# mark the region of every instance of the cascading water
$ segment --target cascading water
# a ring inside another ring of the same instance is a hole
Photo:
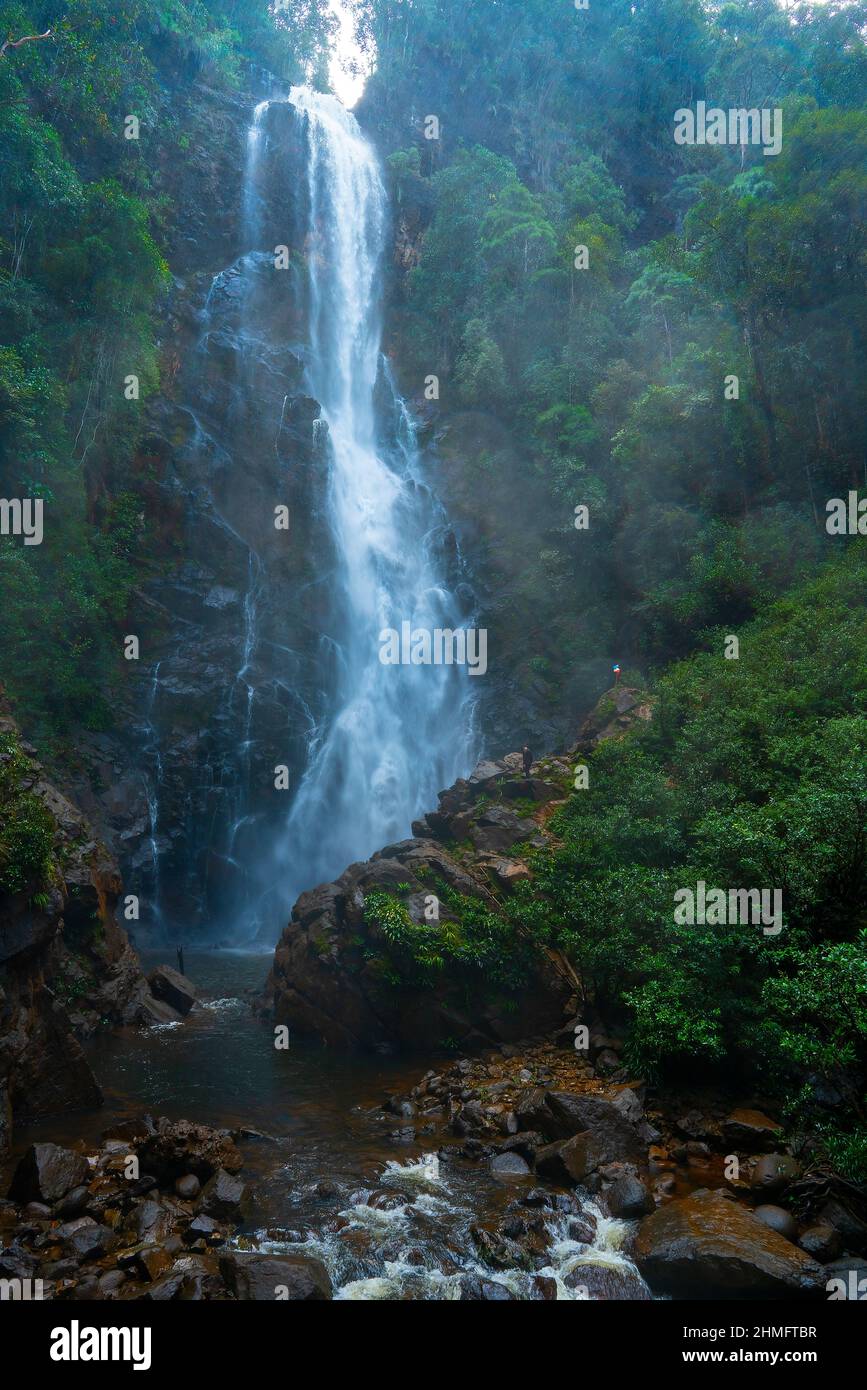
[[[382,256],[387,228],[387,201],[375,155],[352,115],[330,96],[294,87],[288,99],[305,120],[308,151],[309,354],[306,379],[328,429],[329,470],[327,516],[335,554],[333,636],[339,652],[327,720],[311,737],[309,763],[291,810],[279,855],[289,902],[303,889],[340,873],[346,865],[407,834],[413,817],[434,805],[437,792],[467,770],[472,754],[472,685],[466,670],[448,666],[386,665],[380,661],[380,632],[409,622],[414,629],[458,628],[468,617],[447,583],[446,520],[418,471],[418,453],[411,424],[381,356],[379,300]],[[378,420],[375,404],[380,391],[391,404],[391,421]]]
[[[155,642],[139,729],[147,780],[148,828],[134,866],[152,927],[173,939],[190,931],[226,943],[273,943],[299,893],[342,872],[347,865],[410,833],[412,818],[436,805],[436,794],[471,766],[473,685],[465,667],[381,664],[381,629],[461,629],[470,619],[472,599],[461,600],[461,561],[446,516],[424,479],[414,428],[380,348],[381,263],[388,229],[387,201],[375,156],[352,116],[333,97],[295,90],[257,105],[246,139],[239,219],[240,253],[209,285],[184,362],[169,431],[178,438],[164,485],[167,515],[183,515],[183,562],[151,591],[156,610],[174,620]],[[275,530],[275,506],[284,502],[292,513],[289,530]],[[275,241],[292,247],[287,271],[275,265]],[[289,768],[289,790],[275,789],[274,768]]]

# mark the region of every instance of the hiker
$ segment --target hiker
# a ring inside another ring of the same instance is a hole
[[[176,949],[177,954],[178,970],[181,975],[184,975],[184,964],[183,947],[179,944]]]
[[[621,674],[621,668],[619,663],[615,663],[613,667],[614,679],[615,686],[619,683]]]
[[[529,746],[525,744],[522,750],[523,767],[524,777],[529,779],[533,758]]]

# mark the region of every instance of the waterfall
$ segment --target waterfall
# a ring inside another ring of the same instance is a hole
[[[273,942],[300,892],[339,875],[349,864],[410,833],[412,819],[436,805],[437,793],[472,766],[472,687],[466,667],[382,665],[379,633],[384,629],[460,629],[471,621],[471,601],[459,599],[461,562],[448,520],[425,478],[411,414],[399,395],[380,345],[382,262],[389,231],[387,202],[377,160],[354,119],[334,98],[297,89],[257,105],[246,138],[238,255],[214,276],[202,305],[168,423],[176,442],[162,487],[168,515],[183,519],[183,554],[176,569],[154,577],[151,593],[167,627],[153,643],[153,663],[143,685],[137,735],[148,810],[134,866],[152,930],[175,941],[195,932],[225,943]],[[291,504],[291,527],[279,533],[274,526],[275,503]],[[274,240],[292,245],[291,267],[275,267]],[[273,785],[277,766],[290,770],[286,791]]]
[[[329,710],[310,738],[309,760],[280,841],[279,867],[290,902],[302,890],[339,874],[347,865],[410,833],[411,819],[435,805],[437,792],[467,771],[472,759],[472,684],[465,667],[383,664],[380,660],[380,632],[408,621],[414,629],[456,628],[470,620],[447,582],[447,521],[421,474],[413,427],[381,355],[380,299],[383,255],[388,228],[387,200],[375,155],[352,115],[333,97],[294,87],[288,99],[305,121],[308,156],[309,351],[306,366],[308,392],[319,402],[328,437],[327,520],[336,559],[333,582],[334,641],[339,652]]]

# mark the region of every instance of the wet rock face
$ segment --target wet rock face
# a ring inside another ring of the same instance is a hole
[[[100,1023],[132,1021],[148,991],[138,960],[115,916],[122,885],[116,863],[84,817],[45,776],[42,767],[22,744],[14,721],[0,709],[0,732],[27,753],[21,784],[40,801],[49,814],[53,835],[49,883],[33,883],[18,894],[0,894],[0,1156],[9,1148],[13,1121],[33,1120],[58,1111],[99,1106],[103,1097],[78,1040],[89,1036]]]
[[[333,679],[333,654],[320,641],[330,622],[329,543],[321,517],[327,470],[319,408],[302,383],[307,313],[303,231],[308,218],[304,127],[293,108],[277,102],[263,118],[256,177],[250,179],[248,134],[255,101],[196,86],[181,119],[192,145],[183,161],[159,168],[159,178],[174,210],[168,236],[173,283],[162,310],[163,394],[150,398],[130,479],[112,479],[118,490],[132,482],[143,499],[149,565],[133,603],[132,622],[141,642],[141,661],[127,663],[119,722],[132,736],[82,736],[82,751],[89,766],[80,786],[83,803],[118,854],[126,881],[142,900],[141,931],[207,928],[215,935],[237,931],[242,914],[274,885],[249,877],[250,865],[262,861],[265,832],[276,835],[290,794],[275,788],[275,764],[286,765],[293,788],[306,762],[307,737]],[[289,248],[289,268],[275,269],[274,247]],[[277,507],[286,508],[285,525],[275,526]],[[273,931],[286,907],[268,918]]]

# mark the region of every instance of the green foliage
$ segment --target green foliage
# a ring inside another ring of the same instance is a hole
[[[550,823],[559,845],[533,858],[534,881],[516,887],[507,912],[567,950],[591,995],[627,1023],[629,1064],[651,1075],[685,1064],[751,1078],[789,1097],[799,1118],[821,1118],[824,1094],[839,1095],[841,1111],[863,1119],[867,1065],[867,699],[867,560],[853,550],[823,576],[776,603],[742,632],[739,660],[724,660],[721,646],[673,666],[656,685],[653,720],[622,741],[603,743],[590,759],[590,788],[576,793]],[[779,936],[766,936],[754,925],[678,925],[673,918],[674,893],[701,880],[711,886],[780,888],[784,927]]]
[[[679,0],[651,5],[612,0],[583,12],[542,0],[416,4],[366,0],[364,28],[377,45],[377,65],[364,104],[391,155],[406,226],[421,226],[418,264],[394,289],[396,356],[410,395],[432,369],[441,377],[439,445],[454,483],[450,506],[470,528],[484,530],[485,623],[526,698],[539,699],[530,659],[543,655],[563,710],[598,694],[598,653],[656,668],[687,653],[716,626],[736,626],[830,555],[823,503],[863,483],[867,439],[867,381],[862,366],[867,330],[867,91],[864,6],[800,5],[783,13],[775,0],[735,0],[720,7]],[[700,99],[723,106],[783,108],[783,152],[770,159],[757,148],[676,146],[672,134],[673,112]],[[414,112],[446,112],[439,141],[426,141]],[[591,506],[591,525],[577,540],[569,516],[579,502]],[[486,518],[479,520],[478,487],[484,473]],[[631,651],[611,648],[617,632],[625,632]],[[575,267],[576,248],[587,246],[589,266]],[[737,377],[738,398],[724,397],[724,382]],[[528,630],[545,650],[525,652]]]
[[[371,889],[365,896],[364,916],[368,928],[372,928],[373,954],[382,953],[387,966],[387,978],[396,986],[430,987],[447,970],[452,984],[467,983],[475,992],[495,990],[513,994],[521,989],[537,943],[497,912],[440,884],[438,888],[440,900],[448,910],[439,921],[414,923],[405,905],[385,889]],[[409,892],[408,885],[398,885],[397,891]]]
[[[36,889],[49,878],[54,827],[52,818],[42,801],[28,789],[32,781],[32,766],[11,734],[0,732],[0,895]]]

